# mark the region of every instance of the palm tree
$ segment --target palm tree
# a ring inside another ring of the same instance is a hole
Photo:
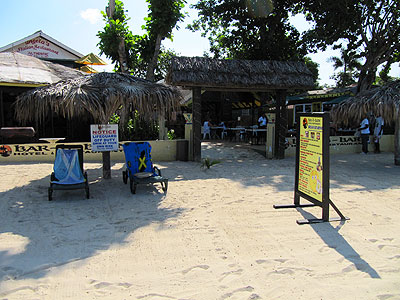
[[[344,69],[335,75],[331,77],[335,80],[338,87],[345,87],[350,85],[356,82],[356,78],[362,65],[359,60],[356,53],[354,51],[350,51],[342,47],[340,50],[340,57],[333,56],[328,59],[328,62],[333,62],[333,66],[335,70],[343,68]]]

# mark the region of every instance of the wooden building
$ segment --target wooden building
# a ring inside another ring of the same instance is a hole
[[[82,54],[65,45],[41,31],[37,31],[31,35],[0,48],[0,53],[8,52],[15,53],[19,53],[66,66],[72,68],[78,68],[82,65],[75,62],[84,56]]]
[[[239,92],[255,92],[273,95],[276,105],[275,104],[276,119],[275,152],[276,158],[283,158],[284,154],[285,140],[287,128],[286,93],[289,91],[299,91],[311,89],[313,85],[312,75],[304,63],[300,62],[262,61],[238,60],[222,60],[200,57],[174,57],[171,63],[171,66],[166,78],[166,83],[192,90],[193,106],[193,156],[195,161],[201,161],[202,91]]]

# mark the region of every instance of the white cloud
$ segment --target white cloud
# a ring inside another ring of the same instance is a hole
[[[89,8],[85,10],[80,12],[80,16],[85,20],[89,21],[91,24],[95,24],[100,21],[101,21],[102,17],[101,13],[99,9],[98,9]]]

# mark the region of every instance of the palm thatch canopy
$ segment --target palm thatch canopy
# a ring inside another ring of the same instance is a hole
[[[68,119],[89,114],[92,115],[95,121],[103,124],[108,122],[113,114],[120,108],[121,122],[124,122],[129,113],[129,108],[137,109],[143,117],[154,118],[154,111],[163,111],[170,112],[178,109],[181,96],[178,89],[160,84],[155,83],[129,75],[120,73],[110,73],[102,72],[88,75],[69,80],[65,80],[44,87],[40,87],[20,95],[15,103],[16,119],[22,122],[32,120],[43,121],[51,110]]]
[[[166,78],[168,84],[189,88],[196,87],[201,87],[205,89],[215,89],[226,90],[228,89],[261,91],[309,89],[314,86],[312,75],[304,63],[300,62],[266,61],[244,60],[222,60],[200,57],[174,57],[171,62],[171,66]]]
[[[85,75],[83,72],[57,64],[46,61],[30,56],[25,55],[18,53],[6,52],[4,53],[0,53],[0,85],[27,86],[25,85],[34,86],[38,86],[50,84],[63,80],[81,77]]]
[[[393,123],[400,119],[400,79],[384,86],[366,91],[348,99],[342,102],[331,110],[331,117],[334,123],[343,123],[345,126],[353,123],[359,123],[363,116],[369,113],[372,113],[377,116],[379,115],[383,117],[386,123]]]

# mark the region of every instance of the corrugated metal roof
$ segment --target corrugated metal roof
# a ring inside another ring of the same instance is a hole
[[[0,85],[5,86],[40,86],[55,83],[61,80],[75,78],[78,76],[84,76],[83,72],[57,64],[46,61],[44,61],[34,57],[25,55],[18,53],[4,52],[6,53],[0,53]]]

